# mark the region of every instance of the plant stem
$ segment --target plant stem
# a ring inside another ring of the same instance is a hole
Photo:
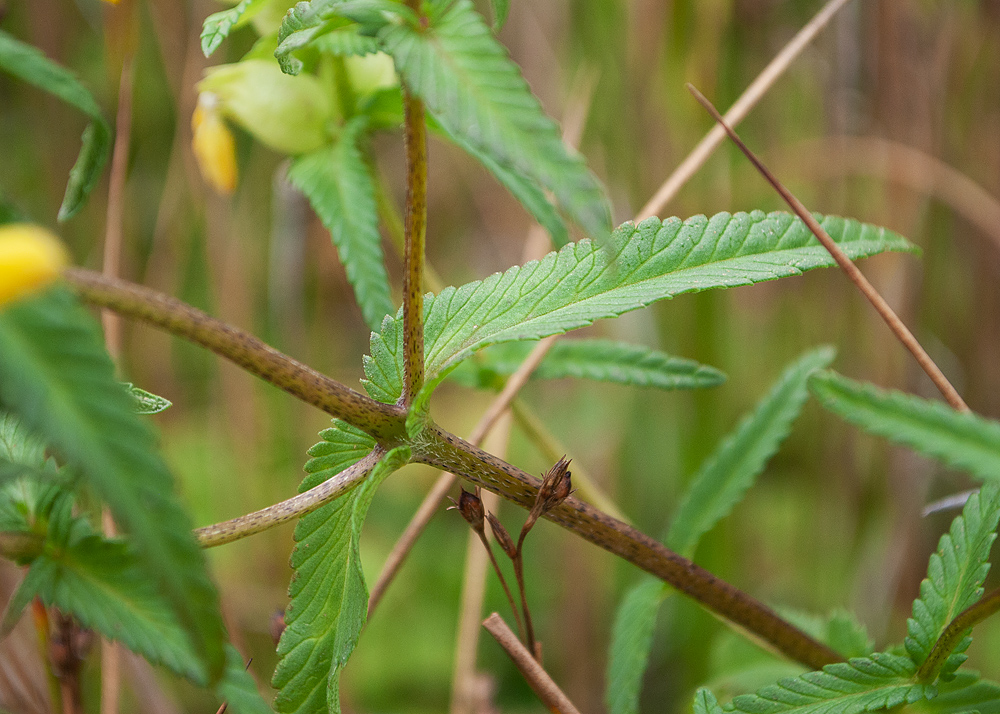
[[[546,518],[663,580],[716,613],[760,637],[788,657],[813,669],[844,659],[836,652],[800,631],[757,600],[672,551],[652,538],[577,499],[571,497],[545,514]],[[530,510],[541,481],[430,423],[422,433],[422,443],[413,444],[413,460],[451,471]]]
[[[194,534],[201,546],[207,548],[229,543],[274,527],[307,514],[326,504],[357,486],[371,471],[386,451],[377,446],[372,452],[352,466],[311,489],[279,503],[258,511],[223,522],[195,529]]]
[[[528,637],[520,616],[515,602],[506,580],[501,570],[493,552],[491,545],[484,532],[480,532],[478,535],[487,553],[493,568],[501,584],[510,606],[520,633],[522,637]]]
[[[535,659],[533,654],[523,646],[497,612],[493,613],[483,623],[484,628],[491,634],[511,658],[528,683],[547,707],[558,714],[579,714],[577,709]]]
[[[72,267],[65,272],[65,277],[85,301],[152,324],[205,347],[255,375],[337,418],[341,418],[370,434],[385,445],[397,444],[406,432],[404,412],[398,407],[375,401],[277,351],[252,335],[210,316],[176,299],[146,288],[118,279],[107,278],[92,271]]]
[[[427,206],[427,164],[426,131],[423,102],[411,94],[404,84],[403,94],[405,125],[405,143],[407,162],[407,186],[405,220],[404,278],[403,295],[404,347],[404,376],[403,405],[409,407],[424,384],[423,277],[425,248]]]
[[[528,650],[535,659],[539,659],[534,630],[529,608],[527,603],[523,571],[523,561],[521,545],[523,542],[524,531],[519,541],[516,556],[512,559],[516,578],[518,585],[526,633],[526,645]]]
[[[918,341],[878,292],[850,259],[833,240],[801,202],[780,182],[729,126],[711,103],[693,85],[687,84],[688,89],[730,137],[762,175],[782,197],[799,218],[805,223],[820,242],[830,253],[839,266],[870,302],[897,338],[911,353],[922,368],[952,407],[961,413],[970,411],[968,406]]]
[[[973,626],[1000,611],[1000,588],[994,590],[955,617],[944,630],[932,648],[927,658],[917,672],[917,679],[923,682],[932,683],[937,677],[949,656],[962,639]]]

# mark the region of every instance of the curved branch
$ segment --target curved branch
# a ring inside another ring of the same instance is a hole
[[[376,447],[372,452],[350,467],[311,489],[279,503],[258,511],[223,522],[193,530],[200,546],[207,548],[229,543],[274,527],[307,514],[326,504],[355,487],[367,476],[385,453],[384,449]]]
[[[785,655],[815,670],[844,659],[841,655],[797,629],[760,602],[632,527],[571,496],[558,507],[546,513],[544,517],[663,580],[709,609],[765,640]],[[527,509],[534,503],[540,480],[430,423],[421,434],[421,442],[413,445],[413,460],[453,472]]]
[[[65,272],[66,279],[87,302],[154,325],[205,347],[264,380],[335,417],[340,418],[365,431],[384,444],[395,444],[405,436],[405,412],[401,408],[379,402],[361,394],[272,348],[254,336],[208,315],[181,301],[148,288],[83,269],[71,268]]]

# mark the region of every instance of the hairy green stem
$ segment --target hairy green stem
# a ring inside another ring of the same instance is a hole
[[[226,544],[277,526],[308,514],[352,489],[365,479],[386,451],[378,446],[371,453],[347,469],[311,489],[279,503],[258,511],[223,522],[193,530],[201,546],[206,548]]]
[[[203,346],[268,382],[338,418],[342,419],[367,432],[381,442],[389,445],[397,443],[405,435],[405,416],[400,408],[373,400],[275,350],[254,336],[208,315],[176,299],[126,281],[106,277],[92,271],[74,268],[65,271],[65,277],[85,301],[97,306],[111,309],[120,314],[142,320]]]
[[[916,673],[919,681],[931,683],[936,679],[947,660],[949,656],[973,626],[1000,611],[1000,589],[996,589],[959,614],[949,623],[933,646],[927,658]]]
[[[405,142],[407,162],[407,186],[405,220],[404,278],[403,295],[404,347],[404,377],[403,404],[409,407],[422,387],[424,379],[423,286],[427,207],[427,165],[426,128],[423,103],[404,86],[403,95],[405,126]]]
[[[656,576],[718,614],[762,639],[790,658],[815,670],[844,658],[836,652],[800,631],[754,598],[672,551],[654,539],[571,496],[559,506],[546,513],[544,517]],[[519,469],[430,423],[422,432],[419,443],[413,445],[414,460],[453,472],[527,509],[533,505],[540,481]]]

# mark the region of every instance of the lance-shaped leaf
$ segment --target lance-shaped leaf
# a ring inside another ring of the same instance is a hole
[[[0,29],[0,68],[27,82],[56,96],[85,113],[91,120],[83,133],[81,150],[75,163],[70,172],[70,177],[58,217],[61,222],[67,220],[78,212],[96,183],[110,152],[111,131],[92,95],[70,71],[53,62],[37,49],[16,39]]]
[[[970,714],[975,711],[981,714],[1000,714],[1000,683],[980,678],[979,672],[963,670],[957,673],[955,679],[949,682],[941,682],[938,686],[938,696],[928,702],[922,704],[919,710],[930,714]]]
[[[983,592],[982,584],[990,568],[988,556],[996,534],[997,523],[1000,518],[1000,485],[991,481],[984,484],[980,491],[971,495],[964,508],[962,514],[954,519],[949,532],[941,536],[937,552],[931,555],[927,575],[920,585],[920,596],[914,603],[912,616],[907,623],[908,636],[905,641],[906,651],[918,667],[926,660],[938,638],[954,617],[978,600]],[[970,639],[966,638],[956,649],[958,653],[951,656],[941,671],[946,675],[954,670],[966,657],[960,653],[968,646]]]
[[[266,0],[241,0],[234,7],[210,15],[205,19],[200,39],[202,51],[205,57],[209,57],[236,26],[246,21],[268,1]]]
[[[203,681],[204,673],[187,633],[180,625],[168,601],[159,593],[135,552],[122,542],[106,540],[96,535],[88,535],[63,548],[51,547],[33,562],[14,600],[20,604],[38,595],[44,603],[72,614],[86,627],[95,630],[108,639],[117,640],[133,651],[194,681]]]
[[[607,234],[611,227],[608,201],[598,180],[587,168],[582,158],[563,144],[558,127],[543,111],[518,69],[469,0],[458,0],[440,15],[430,17],[427,28],[415,23],[388,24],[378,34],[385,50],[394,57],[398,70],[408,87],[424,101],[427,108],[450,134],[459,137],[513,172],[531,178],[537,185],[552,191],[560,207],[591,236],[600,237]]]
[[[921,398],[899,392],[882,390],[870,384],[858,382],[829,371],[814,375],[811,381],[811,390],[823,405],[846,420],[867,431],[904,445],[953,467],[964,470],[981,479],[1000,480],[1000,423],[969,412],[960,413],[941,402]]]
[[[909,658],[885,653],[878,653],[865,658],[855,658],[847,662],[828,665],[822,671],[810,672],[794,678],[787,678],[759,690],[754,694],[737,696],[725,710],[753,714],[852,714],[890,708],[906,703],[914,703],[932,695],[934,690],[926,685],[913,682],[916,667]],[[711,706],[715,698],[700,691],[698,697],[703,697],[700,711],[719,712]]]
[[[745,494],[789,433],[808,396],[808,379],[810,374],[829,365],[835,355],[832,348],[824,347],[808,352],[788,367],[751,413],[747,414],[702,465],[682,499],[664,540],[667,546],[686,557],[692,557],[701,537],[730,512]],[[655,579],[645,576],[626,596],[616,615],[609,658],[607,697],[609,710],[614,714],[631,714],[637,711],[643,674],[648,662],[658,607],[671,589]]]
[[[365,128],[364,118],[348,121],[335,144],[295,159],[288,172],[290,182],[305,194],[323,223],[329,230],[366,322],[373,330],[377,330],[384,317],[394,312],[382,250],[374,188],[371,176],[357,143]]]
[[[295,573],[289,591],[291,602],[286,612],[286,628],[277,647],[280,660],[271,683],[280,691],[275,703],[279,712],[302,714],[340,711],[338,684],[340,672],[354,648],[366,619],[368,592],[361,568],[359,545],[360,531],[374,492],[385,477],[405,463],[410,457],[409,447],[399,447],[387,453],[375,452],[367,458],[372,473],[358,487],[300,520],[295,533],[296,547],[291,560]],[[309,451],[314,458],[306,464],[307,477],[299,490],[306,490],[331,477],[359,461],[374,445],[370,437],[342,422],[335,422],[335,427],[321,433],[324,441]]]
[[[571,377],[668,390],[702,388],[716,386],[725,381],[725,375],[715,368],[687,359],[675,357],[647,347],[602,339],[567,339],[555,342],[541,363],[532,374],[532,378],[551,379]],[[479,360],[466,360],[449,377],[465,386],[491,388],[501,383],[503,377],[513,374],[534,347],[533,343],[513,342],[494,346],[481,353]]]
[[[63,461],[76,467],[88,485],[107,503],[115,518],[136,547],[145,575],[167,599],[193,643],[195,652],[213,680],[221,675],[224,663],[223,628],[216,592],[207,574],[204,556],[191,534],[191,522],[173,491],[173,479],[156,449],[155,436],[134,412],[134,403],[117,380],[93,319],[61,286],[32,299],[13,304],[0,313],[0,403],[23,420],[25,426],[38,434]]]
[[[715,288],[732,287],[801,274],[805,270],[833,265],[833,259],[799,220],[788,214],[755,212],[664,220],[651,218],[638,225],[628,222],[615,231],[607,248],[588,240],[569,245],[537,261],[425,298],[425,365],[427,385],[432,386],[449,369],[481,348],[504,342],[535,339],[576,329],[680,294]],[[372,335],[371,356],[365,359],[366,387],[374,398],[393,404],[402,391],[402,312],[383,322],[381,334]],[[892,250],[914,250],[904,238],[885,229],[838,217],[820,217],[821,224],[852,259]]]

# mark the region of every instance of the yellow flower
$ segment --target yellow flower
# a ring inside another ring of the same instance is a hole
[[[198,103],[192,116],[193,150],[203,178],[216,192],[227,195],[233,194],[237,179],[237,168],[234,138],[218,111],[218,98],[211,93],[203,92],[199,96]]]
[[[49,231],[37,225],[25,224],[0,225],[0,304],[4,304],[49,285],[57,278],[68,261],[68,253],[58,238]]]

